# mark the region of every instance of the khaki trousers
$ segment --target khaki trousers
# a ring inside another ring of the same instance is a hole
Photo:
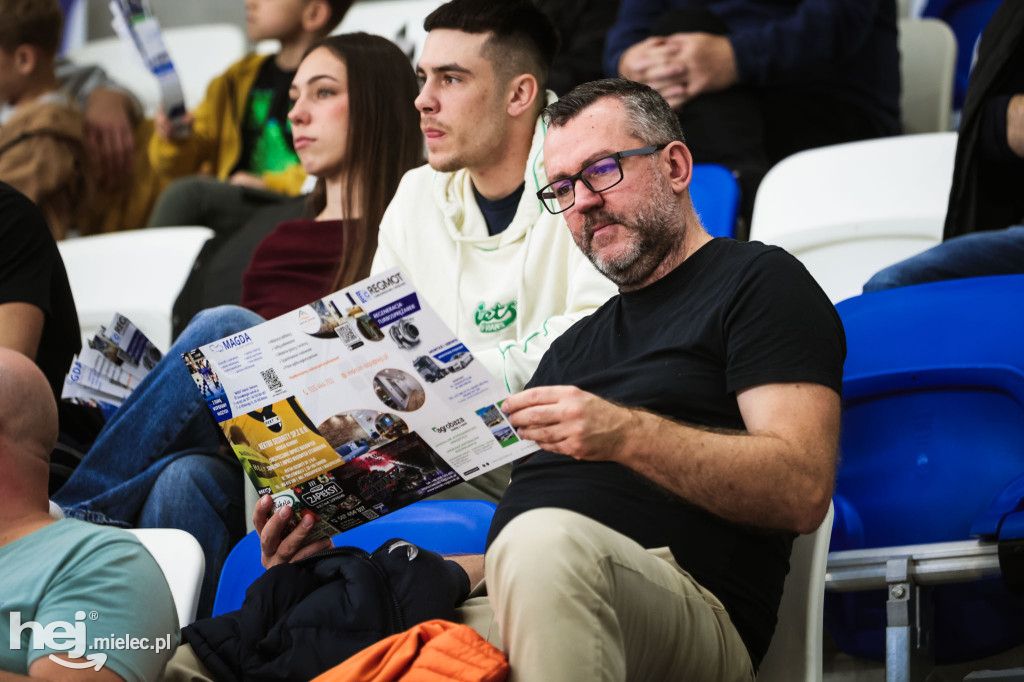
[[[578,513],[545,507],[522,514],[506,525],[485,556],[487,578],[457,611],[457,621],[469,625],[508,655],[511,666],[510,682],[583,682],[620,681],[751,682],[755,678],[746,648],[719,600],[677,565],[668,548],[646,550],[627,537]],[[168,665],[165,681],[198,682],[212,679],[188,646],[183,645]]]
[[[472,597],[458,611],[458,618],[507,653],[511,666],[511,682],[683,681],[750,682],[755,677],[745,646],[720,601],[677,565],[668,548],[646,550],[625,536],[580,514],[559,509],[534,509],[517,517],[502,530],[485,557],[487,597]]]

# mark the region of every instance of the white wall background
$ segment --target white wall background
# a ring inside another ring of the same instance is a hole
[[[245,26],[245,9],[243,0],[150,0],[151,7],[163,26],[170,27],[225,22],[236,24],[244,30]],[[111,37],[114,33],[110,25],[111,17],[107,0],[88,0],[88,20],[87,39]]]

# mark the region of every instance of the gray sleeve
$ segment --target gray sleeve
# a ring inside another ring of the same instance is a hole
[[[136,118],[142,118],[143,110],[141,103],[135,95],[123,86],[110,78],[103,68],[97,65],[78,65],[73,63],[66,57],[57,57],[55,65],[56,74],[62,89],[69,93],[75,100],[81,110],[85,109],[86,101],[94,89],[101,88],[115,90],[123,93],[132,101]]]

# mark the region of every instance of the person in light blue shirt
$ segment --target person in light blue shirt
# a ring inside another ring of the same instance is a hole
[[[50,516],[47,492],[48,458],[57,438],[57,408],[46,378],[30,359],[15,351],[0,347],[0,489],[0,573],[3,577],[0,601],[0,672],[44,679],[141,682],[159,679],[179,640],[178,621],[173,598],[158,564],[138,540],[125,531]]]

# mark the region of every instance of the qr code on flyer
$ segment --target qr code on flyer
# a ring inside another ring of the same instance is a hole
[[[271,391],[275,391],[281,389],[282,385],[276,373],[275,369],[271,368],[269,369],[260,371],[261,376],[267,385],[268,389]]]

